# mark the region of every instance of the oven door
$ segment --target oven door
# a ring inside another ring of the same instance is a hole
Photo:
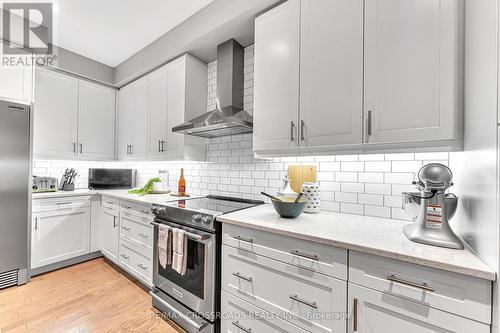
[[[215,313],[215,270],[216,238],[214,234],[194,229],[164,220],[155,219],[154,226],[154,245],[153,280],[154,286],[194,311],[206,317],[211,321]],[[158,241],[158,223],[164,224],[174,228],[185,230],[188,242],[187,247],[187,269],[185,275],[182,275],[173,270],[171,266],[164,268],[159,264],[157,247]]]

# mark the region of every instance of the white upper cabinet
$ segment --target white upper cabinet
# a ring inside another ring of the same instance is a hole
[[[206,141],[204,139],[171,132],[172,128],[206,111],[206,101],[207,71],[206,64],[188,55],[184,55],[156,70],[144,77],[131,83],[120,90],[119,97],[118,124],[118,157],[123,158],[138,158],[170,160],[205,160]]]
[[[12,66],[2,63],[0,65],[0,99],[4,98],[26,103],[32,103],[33,76],[33,66],[24,66],[16,64]],[[4,44],[0,41],[0,49]],[[31,56],[27,51],[26,56]]]
[[[78,124],[79,154],[84,157],[88,158],[105,159],[114,159],[115,143],[115,89],[110,88],[90,82],[79,80],[79,99]]]
[[[300,146],[323,146],[345,144],[358,144],[362,142],[362,121],[363,69],[363,0],[315,0],[301,2],[301,25],[300,66]]]
[[[365,117],[367,124],[367,142],[372,143],[412,142],[419,141],[460,139],[462,135],[462,65],[462,24],[463,2],[455,0],[370,0],[365,2]]]
[[[84,158],[96,160],[114,159],[115,131],[115,89],[96,84],[48,69],[38,68],[36,72],[35,83],[34,120],[34,155],[40,158]]]
[[[339,152],[359,153],[369,151],[379,151],[427,149],[461,150],[463,145],[463,50],[463,0],[313,0],[289,0],[258,17],[255,22],[254,150],[258,155],[332,153]]]
[[[299,64],[300,0],[290,0],[258,17],[255,23],[254,103],[254,119],[253,146],[255,150],[282,149],[297,147],[298,138]]]
[[[78,79],[50,70],[38,68],[36,72],[35,88],[34,129],[34,138],[33,143],[35,156],[40,157],[63,158],[73,158],[77,156],[78,96]]]
[[[149,74],[148,86],[149,100],[149,132],[148,136],[149,140],[149,146],[148,153],[152,156],[160,156],[165,152],[167,135],[167,105],[168,101],[167,96],[167,67],[163,67]]]

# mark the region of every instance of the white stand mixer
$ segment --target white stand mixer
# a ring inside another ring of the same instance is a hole
[[[402,194],[403,208],[407,215],[414,220],[413,224],[406,225],[403,229],[405,235],[412,241],[425,244],[454,249],[464,249],[464,245],[458,236],[454,233],[449,224],[449,220],[453,217],[457,207],[458,199],[454,194],[445,194],[446,190],[453,185],[452,180],[452,172],[447,166],[437,163],[432,163],[424,166],[420,169],[418,175],[419,181],[414,183],[420,192],[405,192]]]

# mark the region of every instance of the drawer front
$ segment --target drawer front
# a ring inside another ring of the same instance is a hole
[[[335,277],[342,280],[347,280],[347,250],[325,245],[274,234],[267,233],[260,231],[227,224],[223,224],[223,244],[247,251],[270,258],[305,269]]]
[[[119,211],[120,207],[120,203],[119,199],[113,197],[103,196],[101,202],[102,206],[107,208]]]
[[[305,333],[308,332],[275,316],[243,300],[224,291],[222,291],[222,302],[221,307],[223,315],[221,322],[221,332],[224,333],[256,332],[275,333]]]
[[[76,197],[66,197],[46,199],[36,199],[32,201],[32,212],[35,213],[41,212],[62,210],[73,209],[77,209],[91,206],[91,196],[78,196]]]
[[[364,254],[350,250],[350,282],[418,302],[427,304],[432,307],[453,313],[491,325],[491,283],[488,281],[450,272],[443,271],[395,260]]]
[[[137,204],[139,203],[130,202],[121,200],[120,203],[120,212],[126,216],[134,216],[142,218],[147,218],[148,216],[151,220],[154,216],[151,211],[151,205]]]
[[[429,307],[427,304],[413,301],[349,283],[349,297],[348,308],[352,314],[349,319],[348,333],[396,332],[409,333],[449,333],[453,332],[458,333],[490,333],[490,326],[479,322],[443,311]]]
[[[136,245],[141,246],[150,251],[152,250],[153,242],[153,228],[150,223],[153,220],[148,218],[143,218],[122,216],[120,222],[120,236],[123,238]]]
[[[242,250],[223,245],[222,255],[223,261],[222,286],[228,292],[256,305],[271,313],[275,313],[296,325],[311,332],[345,332],[346,282],[321,274],[306,270]],[[332,317],[321,316],[326,313]],[[336,313],[340,318],[334,318]]]
[[[153,285],[152,284],[152,273],[153,269],[152,264],[152,255],[147,255],[142,251],[132,244],[124,240],[120,240],[119,259],[120,266],[129,273],[137,278],[149,286]]]

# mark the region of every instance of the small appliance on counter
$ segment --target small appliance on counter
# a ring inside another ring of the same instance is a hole
[[[132,169],[118,169],[96,168],[90,168],[89,171],[88,184],[88,188],[97,190],[118,189],[130,189],[136,186],[136,170]]]
[[[52,177],[43,177],[33,176],[32,187],[32,192],[34,193],[51,192],[57,192],[58,190],[58,181],[56,178]]]
[[[456,249],[464,249],[464,245],[458,236],[454,233],[449,224],[449,221],[453,216],[456,210],[458,202],[458,197],[451,193],[445,194],[446,190],[453,185],[452,180],[452,172],[447,166],[437,163],[433,163],[423,166],[418,173],[418,182],[413,182],[418,188],[419,192],[406,192],[402,193],[402,208],[408,216],[414,220],[414,223],[407,225],[402,229],[409,240],[420,243],[442,247]]]

